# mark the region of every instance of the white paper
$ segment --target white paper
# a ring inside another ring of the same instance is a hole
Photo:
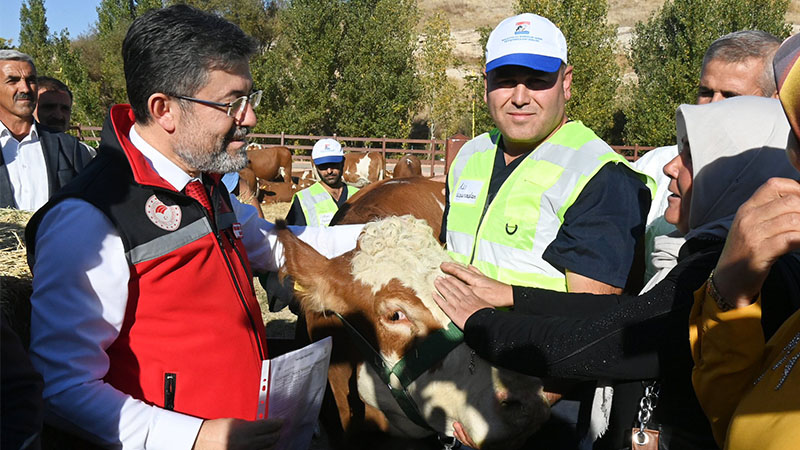
[[[319,413],[325,389],[332,345],[331,337],[327,337],[305,347],[269,360],[263,361],[261,383],[259,390],[259,398],[258,419],[264,418],[265,408],[269,418],[282,418],[283,422],[278,443],[274,448],[280,450],[305,450],[309,448]],[[267,399],[269,404],[266,409]]]

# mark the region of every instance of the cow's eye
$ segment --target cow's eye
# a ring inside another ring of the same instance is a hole
[[[391,321],[398,321],[407,319],[406,315],[403,312],[398,310],[393,313],[390,318]]]

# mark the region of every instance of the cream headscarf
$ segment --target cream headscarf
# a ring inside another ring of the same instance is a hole
[[[800,175],[794,168],[787,164],[785,150],[790,130],[788,122],[779,101],[775,99],[750,96],[742,96],[704,105],[681,105],[676,113],[678,146],[681,150],[688,140],[692,157],[693,177],[689,223],[689,232],[685,238],[704,237],[725,238],[737,210],[754,192],[770,178],[779,177],[798,179]]]

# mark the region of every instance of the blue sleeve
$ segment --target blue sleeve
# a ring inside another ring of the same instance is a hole
[[[608,163],[589,181],[572,206],[566,211],[563,223],[555,239],[546,249],[543,255],[545,260],[561,271],[569,270],[594,280],[621,288],[625,286],[633,261],[637,240],[642,238],[651,200],[650,191],[632,170],[621,164]]]

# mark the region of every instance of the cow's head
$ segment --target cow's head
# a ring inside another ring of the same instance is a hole
[[[450,320],[433,300],[433,280],[440,275],[439,264],[449,259],[424,221],[408,216],[390,218],[367,224],[359,238],[357,249],[329,261],[286,230],[280,231],[280,239],[286,250],[286,270],[304,290],[297,294],[307,316],[341,313],[391,365],[413,351],[432,333],[449,326]],[[550,412],[539,379],[495,368],[476,355],[462,342],[440,361],[409,385],[408,390],[428,425],[440,434],[453,435],[452,424],[459,421],[481,448],[513,448],[519,445],[546,420]],[[431,433],[407,418],[375,371],[361,361],[357,369],[358,394],[365,403],[380,410],[388,420],[390,433],[412,437],[420,437]],[[353,345],[345,341],[337,345]]]

